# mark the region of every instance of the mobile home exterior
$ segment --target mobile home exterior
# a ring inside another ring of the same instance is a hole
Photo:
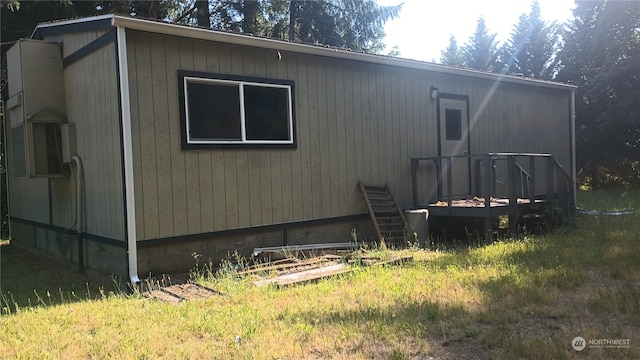
[[[194,264],[193,253],[216,260],[236,251],[247,255],[254,247],[350,240],[354,228],[365,237],[372,233],[356,182],[389,183],[402,208],[411,208],[411,157],[501,152],[550,153],[575,176],[574,127],[574,87],[563,84],[506,76],[320,46],[292,43],[117,15],[107,15],[38,25],[31,38],[15,44],[14,66],[10,64],[10,103],[7,131],[11,234],[12,244],[43,250],[81,263],[85,267],[128,276],[134,282],[141,275],[188,268]],[[58,50],[59,57],[50,61],[51,72],[58,72],[58,89],[48,90],[64,99],[31,105],[29,92],[38,94],[38,77],[24,73],[31,65],[22,65],[19,53],[33,46],[36,52]],[[49,136],[62,141],[62,165],[49,165],[50,173],[36,171],[38,141],[30,140],[44,122],[62,125],[60,134],[51,129]],[[67,234],[82,234],[79,241]]]

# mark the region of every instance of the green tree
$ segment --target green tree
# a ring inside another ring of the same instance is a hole
[[[521,74],[526,77],[551,80],[556,75],[558,62],[557,54],[560,49],[560,35],[556,23],[548,24],[542,19],[539,4],[537,0],[531,4],[531,13],[521,15],[518,22],[514,27],[510,38],[502,47],[500,51],[501,57],[501,65],[504,72],[510,74]]]
[[[376,1],[372,0],[342,0],[337,3],[337,32],[341,41],[334,46],[350,48],[372,53],[378,53],[386,47],[382,41],[385,35],[384,26],[387,21],[397,17],[402,5],[384,7],[377,5]]]
[[[456,66],[464,66],[462,50],[459,47],[455,35],[451,34],[449,40],[449,44],[446,49],[441,51],[440,63],[445,65]]]
[[[62,0],[56,1],[12,1],[1,0],[0,15],[1,20],[0,27],[2,42],[7,42],[14,41],[23,37],[28,37],[39,23],[61,19],[78,17],[97,14],[96,2],[90,2],[76,1],[74,2]]]
[[[392,6],[380,6],[373,0],[325,0],[313,1],[293,0],[253,1],[241,0],[243,1],[217,2],[212,11],[214,28],[247,33],[257,35],[310,43],[315,43],[339,47],[344,47],[367,52],[379,52],[383,50],[384,24],[398,15],[402,5]]]
[[[492,72],[497,69],[498,52],[497,47],[497,43],[495,39],[496,34],[489,34],[484,18],[480,17],[477,21],[477,25],[474,34],[464,46],[462,50],[463,64],[468,67],[473,69]]]
[[[577,162],[581,179],[595,187],[617,184],[640,186],[640,97],[640,14],[640,7],[636,1],[601,1],[578,1],[574,13],[574,20],[568,24],[564,37],[565,45],[560,54],[561,66],[557,79],[578,86],[576,98],[576,128]]]

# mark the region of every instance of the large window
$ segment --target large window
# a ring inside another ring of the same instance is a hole
[[[181,103],[183,148],[191,148],[239,146],[268,147],[295,147],[295,140],[293,110],[293,83],[289,81],[240,77],[179,71]]]

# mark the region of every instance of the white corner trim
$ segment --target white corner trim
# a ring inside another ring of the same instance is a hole
[[[127,56],[126,31],[124,27],[117,26],[117,38],[118,60],[121,111],[123,150],[125,189],[125,202],[127,227],[127,247],[128,271],[129,279],[133,285],[139,282],[137,260],[137,246],[135,204],[134,185],[133,155],[132,146],[131,121],[130,98],[129,89]]]
[[[573,190],[573,194],[574,202],[576,201],[577,191],[577,183],[576,144],[576,109],[575,105],[576,95],[576,89],[572,89],[571,93],[570,104],[570,111],[571,141],[571,150],[572,162],[571,175],[574,183]]]

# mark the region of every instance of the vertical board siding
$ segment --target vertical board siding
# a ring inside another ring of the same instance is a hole
[[[85,209],[86,232],[113,239],[124,240],[124,213],[121,157],[120,118],[118,106],[118,87],[115,44],[109,44],[65,68],[65,91],[68,122],[76,124],[77,153],[83,162],[85,175]],[[71,226],[75,211],[75,179],[52,179],[52,188],[55,193],[63,195],[52,197],[52,208],[55,215],[53,225],[64,227]],[[84,41],[90,41],[100,34],[89,33]],[[67,42],[65,37],[64,46],[74,41]],[[76,35],[72,39],[80,39]]]
[[[184,152],[185,180],[187,214],[186,219],[187,233],[197,233],[202,231],[201,223],[200,190],[200,179],[198,163],[198,151],[192,151],[188,152]],[[180,58],[180,68],[196,69],[194,45],[195,40],[181,39],[179,48]],[[179,117],[172,116],[174,122],[179,121]]]
[[[158,228],[159,234],[173,231],[173,197],[171,196],[171,147],[167,145],[165,141],[169,138],[170,126],[168,112],[168,101],[167,91],[168,83],[167,79],[171,78],[166,71],[168,58],[165,49],[165,38],[154,38],[151,43],[155,45],[151,47],[152,86],[153,102],[155,105],[153,111],[153,129],[155,136],[154,147],[156,156],[155,167],[157,181],[156,194],[168,194],[165,196],[158,196],[158,211],[157,216]]]
[[[173,94],[178,93],[178,85],[177,73],[170,71],[180,67],[180,54],[177,50],[179,47],[179,39],[175,37],[165,37],[164,50],[166,58],[165,62],[166,68],[164,71],[167,81],[166,94],[168,138],[158,139],[165,142],[163,146],[168,147],[170,154],[170,167],[171,173],[168,174],[170,181],[169,192],[161,195],[171,199],[172,206],[171,213],[171,218],[166,225],[170,227],[167,233],[178,235],[187,233],[187,198],[185,185],[186,180],[184,154],[181,149],[181,142],[179,128],[179,122],[177,125],[175,118],[172,114],[179,113],[179,98]]]
[[[136,174],[137,219],[145,225],[140,228],[139,239],[147,239],[364,213],[365,209],[356,184],[359,179],[367,183],[389,183],[402,207],[410,207],[412,199],[409,157],[434,156],[438,153],[437,102],[430,99],[429,88],[436,85],[441,93],[469,96],[472,153],[514,151],[557,152],[565,166],[569,166],[568,102],[569,92],[514,84],[508,84],[374,64],[291,53],[278,53],[274,50],[253,48],[135,32],[131,31],[130,75],[132,108],[132,124],[135,134],[134,154]],[[180,120],[177,75],[179,69],[294,81],[297,149],[236,149],[182,150],[180,144]],[[420,177],[432,176],[433,168],[424,166]],[[427,196],[433,189],[427,188],[420,196]]]
[[[296,206],[299,216],[294,218],[296,221],[313,218],[313,189],[312,184],[313,178],[311,162],[311,142],[313,137],[310,132],[310,123],[308,122],[302,127],[299,118],[309,119],[309,97],[308,74],[306,70],[306,65],[305,58],[300,56],[293,56],[295,60],[297,79],[295,86],[296,112],[296,130],[298,147],[297,152],[300,158],[300,166],[299,173],[295,175],[300,178],[301,188],[302,193],[296,200]],[[306,146],[301,146],[301,144],[306,144]]]
[[[46,36],[45,40],[51,42],[56,42],[63,43],[62,54],[63,58],[68,56],[72,54],[98,38],[108,32],[108,30],[100,30],[96,31],[88,31],[84,32],[72,33],[61,34],[50,36]]]

